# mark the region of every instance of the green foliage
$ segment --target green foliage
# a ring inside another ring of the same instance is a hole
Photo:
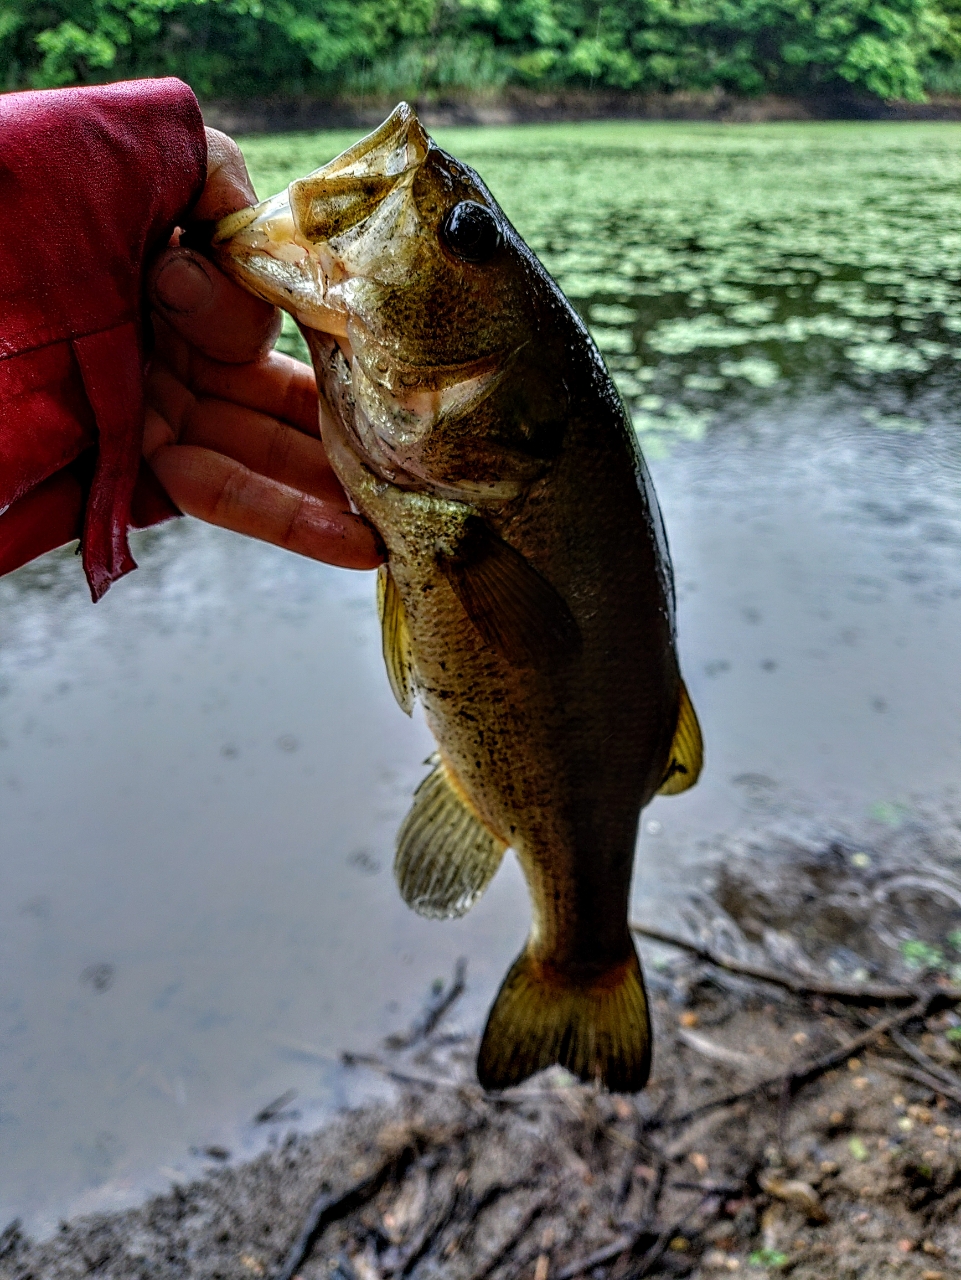
[[[927,83],[946,92],[961,84],[961,0],[36,0],[0,0],[0,71],[7,87],[47,87],[144,75],[179,74],[204,97],[310,93],[397,97],[499,89],[505,85],[598,87],[642,91],[726,89],[737,93],[802,92],[849,87],[885,98],[921,99]]]

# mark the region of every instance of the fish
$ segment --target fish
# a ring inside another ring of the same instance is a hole
[[[473,170],[438,147],[407,104],[401,104],[377,130],[286,190],[219,223],[210,239],[213,257],[237,282],[293,315],[306,340],[317,375],[324,449],[355,509],[376,529],[388,554],[377,580],[385,664],[396,701],[408,715],[419,700],[438,748],[398,833],[394,873],[405,902],[430,919],[461,916],[480,898],[511,848],[523,871],[531,902],[532,928],[490,1011],[477,1056],[477,1078],[486,1089],[505,1089],[554,1064],[613,1091],[635,1093],[646,1084],[651,1065],[651,1027],[643,977],[629,925],[628,906],[640,811],[655,795],[679,793],[695,783],[702,765],[701,729],[678,668],[672,565],[657,499],[622,402],[582,320]]]

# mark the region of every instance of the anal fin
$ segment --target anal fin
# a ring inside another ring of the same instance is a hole
[[[484,826],[469,805],[443,761],[439,761],[434,769],[417,789],[412,807],[399,831],[394,869],[396,879],[405,902],[421,915],[438,920],[464,915],[482,894],[500,866],[506,846]]]
[[[382,648],[389,681],[396,700],[403,711],[408,715],[412,714],[415,696],[409,632],[405,608],[395,581],[387,564],[383,564],[378,568],[377,581],[377,602],[382,631]]]
[[[481,1085],[489,1090],[509,1087],[554,1064],[562,1065],[582,1080],[598,1082],[614,1092],[636,1092],[646,1084],[651,1064],[651,1033],[646,996],[639,962],[633,950],[623,961],[590,976],[571,974],[538,961],[525,950],[508,973],[489,1016],[478,1055],[477,1072]]]
[[[697,781],[703,765],[703,745],[701,731],[693,705],[682,680],[680,692],[679,715],[664,777],[658,789],[658,795],[671,795],[678,794],[692,787]]]

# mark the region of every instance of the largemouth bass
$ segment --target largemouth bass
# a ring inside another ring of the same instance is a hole
[[[701,763],[701,735],[676,658],[672,572],[657,501],[624,409],[586,328],[477,176],[438,147],[403,103],[377,131],[276,197],[224,220],[213,233],[214,254],[234,279],[294,316],[308,342],[322,395],[321,433],[330,461],[356,508],[380,533],[389,557],[377,580],[385,659],[391,686],[405,713],[420,699],[439,749],[398,836],[395,872],[405,902],[427,917],[460,916],[482,895],[509,847],[517,853],[529,889],[533,921],[526,947],[509,972],[489,1016],[478,1057],[478,1079],[489,1089],[513,1085],[552,1063],[618,1091],[640,1090],[650,1073],[650,1027],[642,974],[628,926],[629,893],[640,809],[656,794],[681,791],[695,782]]]

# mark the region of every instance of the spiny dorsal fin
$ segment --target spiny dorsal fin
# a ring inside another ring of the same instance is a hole
[[[556,590],[521,554],[502,539],[477,517],[467,520],[464,535],[453,554],[439,553],[438,563],[460,600],[467,614],[487,644],[501,653],[514,667],[530,667],[569,656],[579,650],[581,642],[578,626],[568,606]]]
[[[402,710],[408,715],[412,714],[415,698],[409,634],[406,613],[399,591],[387,565],[383,564],[378,568],[377,581],[377,601],[382,630],[382,648],[389,681],[396,699]]]
[[[464,915],[482,894],[500,865],[506,846],[486,829],[469,806],[442,760],[417,789],[412,807],[399,831],[394,869],[396,879],[405,902],[422,916],[441,919]]]
[[[576,975],[536,961],[526,949],[510,969],[491,1010],[478,1055],[477,1070],[479,1082],[487,1089],[500,1089],[516,1085],[535,1073],[557,1063],[584,1080],[598,1082],[614,1092],[636,1092],[646,1084],[651,1064],[651,1031],[642,975],[636,954],[591,976]]]
[[[683,681],[681,685],[679,716],[664,777],[657,793],[661,795],[672,795],[681,793],[694,785],[700,774],[703,762],[703,748],[701,732],[695,711]]]

